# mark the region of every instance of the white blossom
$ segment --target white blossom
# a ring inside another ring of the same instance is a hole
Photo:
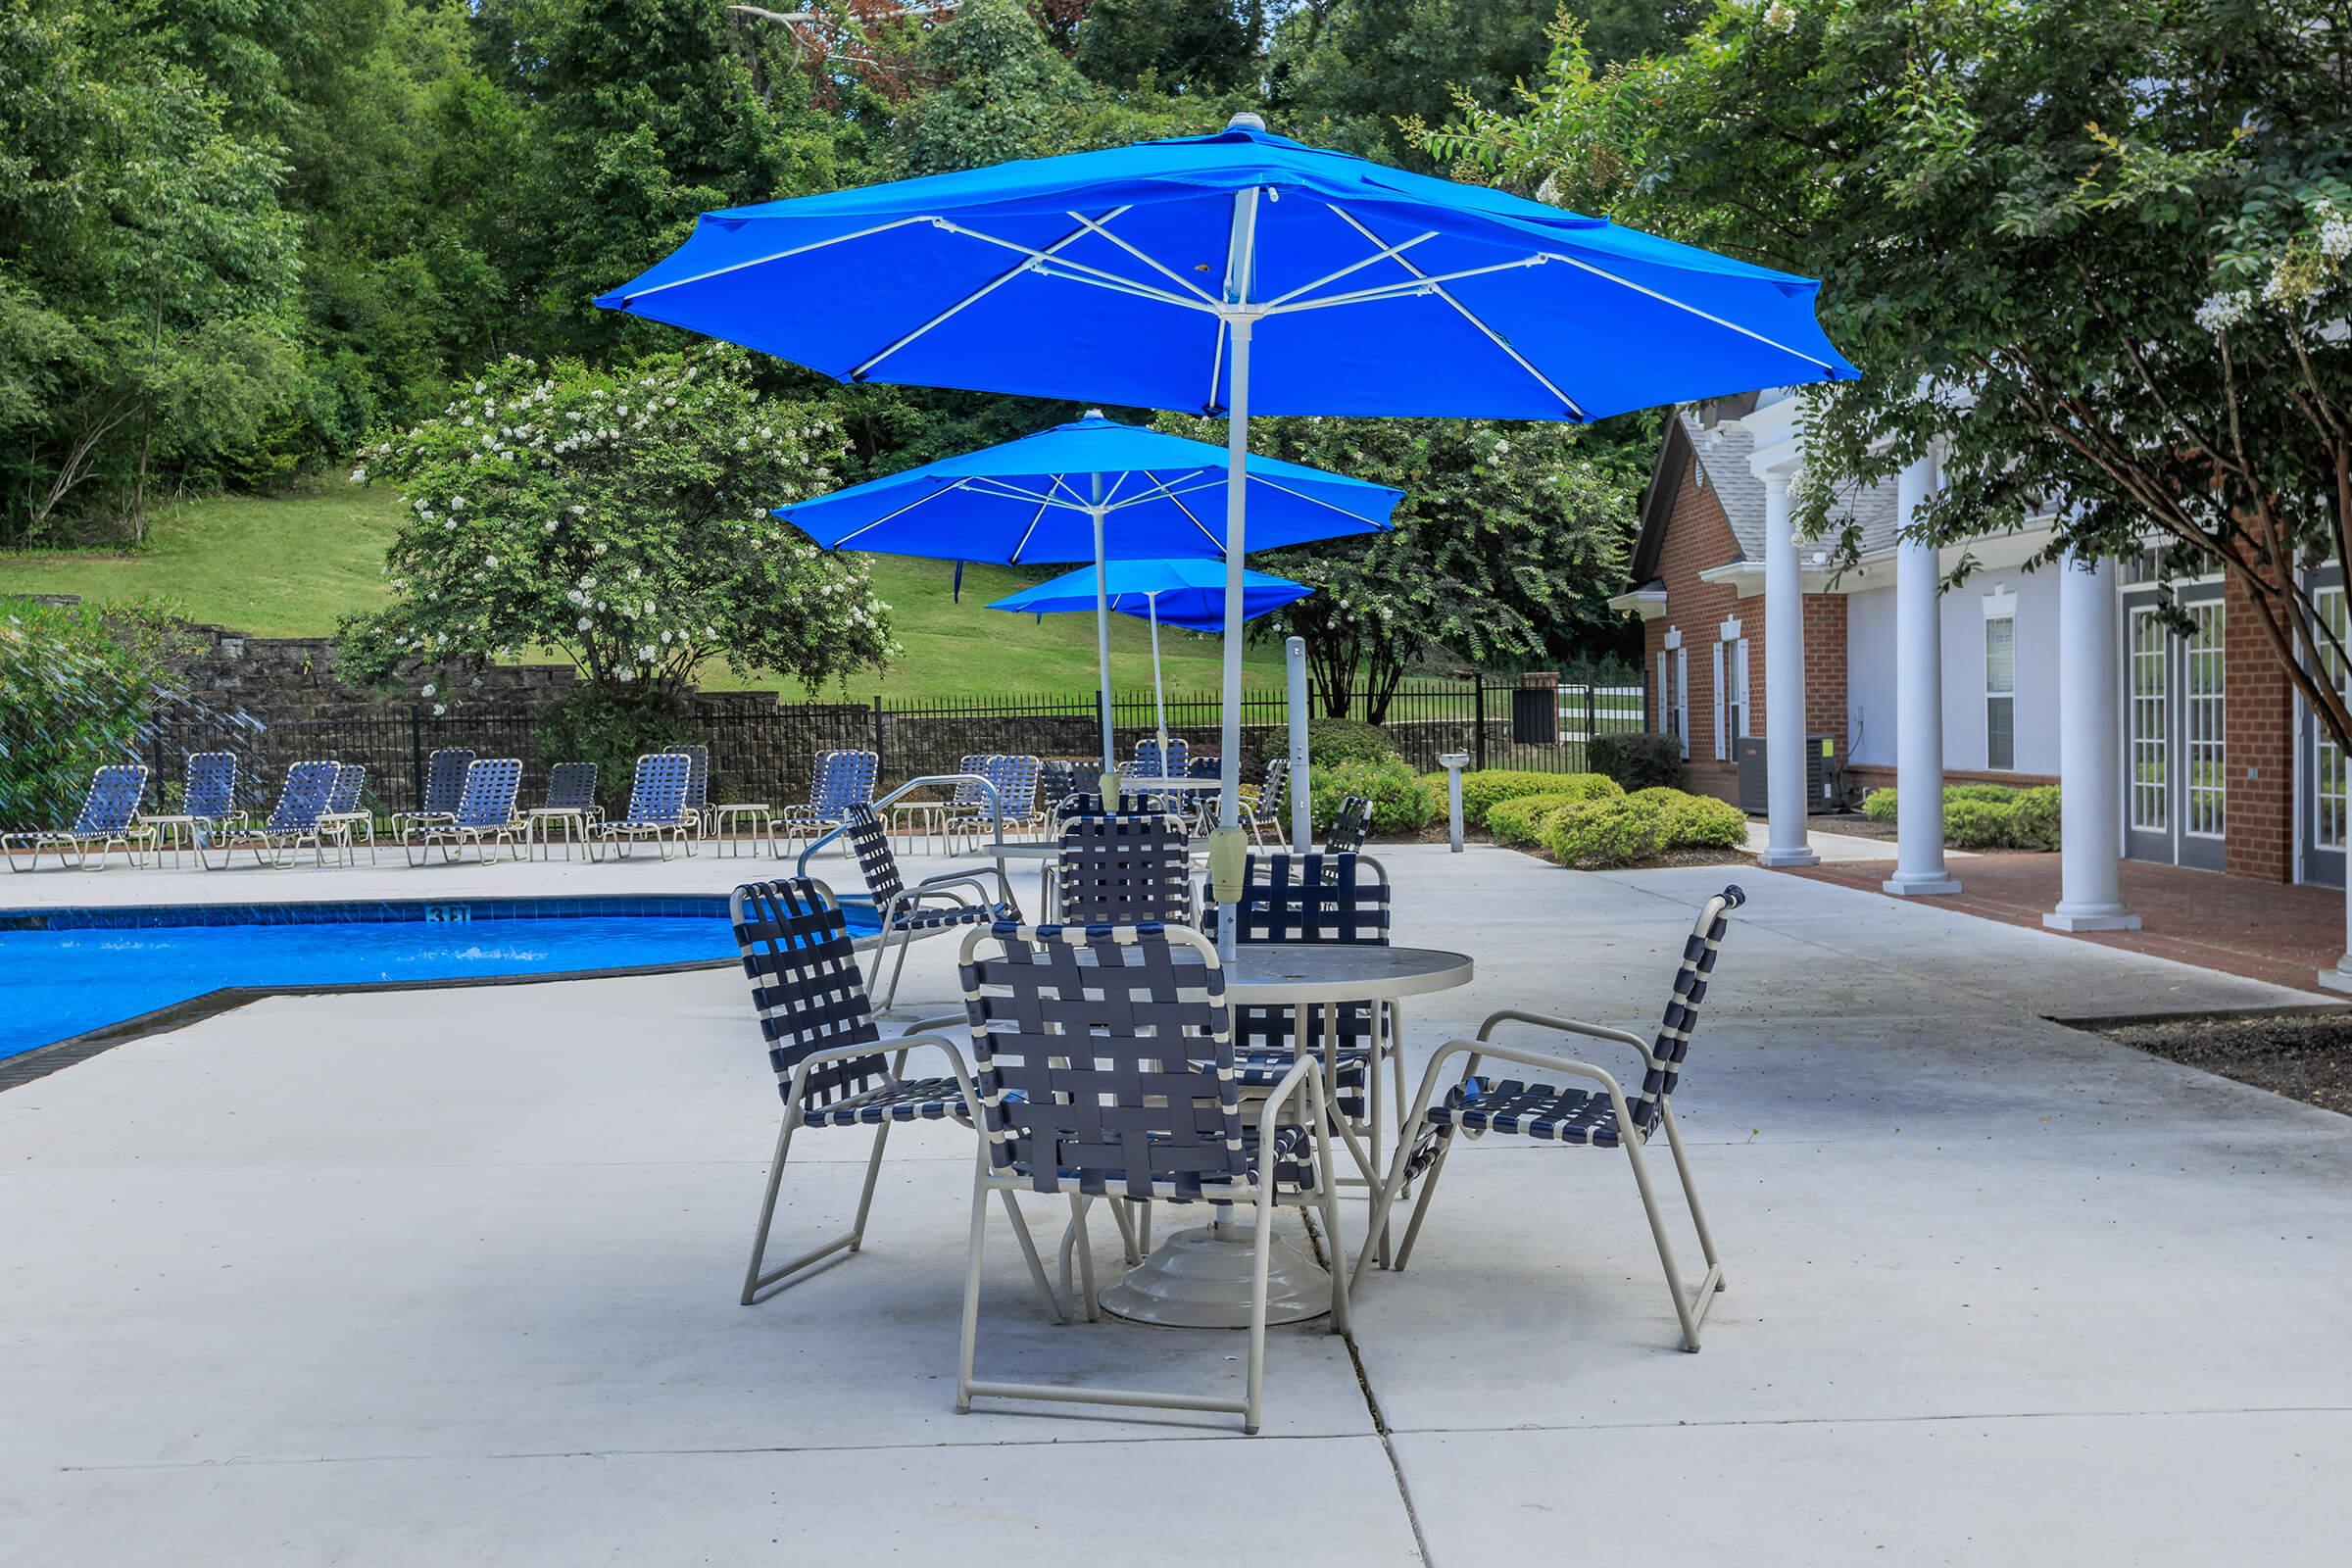
[[[446,704],[436,704],[433,706],[433,715],[437,717],[445,715],[448,711]]]
[[[2197,307],[2193,318],[2199,327],[2217,336],[2245,318],[2253,310],[2253,299],[2247,290],[2214,292]]]
[[[434,696],[436,692],[435,684],[427,683],[420,688],[420,697],[429,698]]]
[[[589,630],[593,623],[591,617],[587,615],[581,615],[577,620],[576,629],[583,631]]]

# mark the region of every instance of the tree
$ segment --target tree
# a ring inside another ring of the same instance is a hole
[[[1094,80],[1117,89],[1148,83],[1161,91],[1229,93],[1253,84],[1264,20],[1262,0],[1094,0],[1076,26],[1076,64]]]
[[[1429,147],[1561,201],[1823,278],[1824,323],[1866,377],[1813,394],[1801,526],[1820,532],[1836,489],[1883,478],[1936,445],[1946,478],[1914,533],[1956,543],[2055,512],[2052,541],[2039,560],[2136,556],[2155,543],[2168,578],[2220,569],[2242,591],[2267,647],[2339,745],[2352,746],[2344,628],[2324,614],[2308,571],[2352,544],[2352,60],[2341,47],[2352,14],[2339,0],[1775,0],[1767,6],[1723,5],[1684,55],[1600,71],[1565,32],[1547,76],[1521,113],[1472,109]]]
[[[828,488],[841,433],[824,408],[764,399],[750,385],[742,354],[710,349],[654,357],[611,372],[564,360],[545,368],[514,357],[488,368],[441,414],[368,449],[354,480],[397,482],[410,511],[386,556],[394,603],[340,629],[349,668],[365,680],[412,679],[420,698],[447,707],[478,662],[534,648],[561,652],[601,696],[675,696],[706,662],[723,659],[737,674],[787,673],[812,686],[890,657],[888,612],[853,560],[821,554],[768,515],[768,509]]]
[[[1257,561],[1263,568],[1314,585],[1320,592],[1257,622],[1256,635],[1303,637],[1322,712],[1349,717],[1354,693],[1367,693],[1366,719],[1380,723],[1411,661],[1436,647],[1484,666],[1535,660],[1578,637],[1613,629],[1615,617],[1605,605],[1624,569],[1636,494],[1612,466],[1585,449],[1591,437],[1576,425],[1475,420],[1374,419],[1293,416],[1252,420],[1253,450],[1405,490],[1392,517],[1395,531],[1269,552]],[[1218,421],[1171,415],[1161,426],[1202,440],[1222,439]]]

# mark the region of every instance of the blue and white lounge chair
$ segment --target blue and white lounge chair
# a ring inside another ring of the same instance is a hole
[[[709,824],[705,819],[709,807],[710,747],[700,744],[682,744],[665,748],[667,752],[686,757],[689,764],[685,793],[685,806],[694,818],[698,834],[709,832]]]
[[[159,864],[164,854],[171,853],[176,865],[181,850],[194,850],[200,857],[205,844],[228,827],[244,824],[245,815],[234,803],[239,766],[235,753],[222,751],[190,754],[187,758],[183,798],[178,811],[143,815],[139,820],[154,832],[154,845]]]
[[[602,812],[595,796],[600,771],[596,762],[576,761],[554,764],[549,775],[542,804],[524,811],[526,854],[530,839],[536,836],[545,853],[558,823],[563,824],[567,859],[572,858],[572,843],[587,840],[592,827],[601,820]]]
[[[830,750],[817,755],[807,802],[788,806],[777,815],[772,831],[779,857],[795,842],[804,842],[847,821],[852,808],[871,802],[878,772],[878,754],[864,750]]]
[[[341,764],[326,809],[319,818],[321,837],[334,841],[347,864],[356,863],[356,843],[364,836],[371,865],[376,861],[376,850],[373,812],[363,804],[363,793],[367,770],[364,764]]]
[[[959,792],[968,787],[979,799],[978,808],[950,815],[944,826],[943,849],[953,855],[959,843],[968,843],[974,851],[996,837],[998,817],[993,813],[1001,808],[1004,834],[1038,830],[1042,823],[1036,805],[1042,762],[1036,756],[1000,754],[984,759],[980,772],[996,788],[995,804],[976,786],[959,786]]]
[[[148,769],[138,764],[109,764],[96,769],[73,825],[64,829],[27,831],[0,836],[0,847],[13,870],[37,870],[43,850],[56,853],[60,868],[102,869],[104,856],[120,845],[135,867],[142,850],[153,843],[154,833],[139,820],[138,808],[145,791]]]
[[[1021,917],[1001,867],[994,872],[996,895],[992,900],[987,880],[979,873],[945,872],[908,887],[905,882],[881,822],[869,806],[859,805],[852,809],[846,837],[858,861],[880,920],[880,934],[868,986],[879,979],[880,969],[894,943],[900,956],[881,1004],[886,1011],[894,1001],[907,948],[914,939],[962,926]],[[964,891],[974,895],[968,901],[959,895]]]
[[[670,858],[673,844],[691,857],[700,820],[687,802],[693,760],[682,751],[641,755],[637,760],[629,803],[622,818],[596,823],[590,843],[593,856],[600,847],[610,850],[617,858],[627,858],[637,844],[651,839],[663,860]]]
[[[394,813],[389,820],[392,828],[405,847],[413,831],[426,826],[445,824],[454,819],[467,780],[467,771],[476,754],[467,748],[439,748],[429,753],[419,806],[416,810]]]
[[[478,759],[468,763],[457,808],[446,821],[421,826],[403,838],[403,851],[411,865],[423,864],[433,847],[440,847],[445,863],[455,859],[466,845],[473,845],[482,863],[488,863],[493,846],[504,843],[512,858],[521,858],[524,823],[515,810],[522,764],[518,759]]]
[[[324,864],[326,831],[321,826],[343,767],[334,761],[311,760],[294,762],[288,767],[276,805],[262,824],[230,826],[215,837],[204,856],[208,869],[223,869],[229,864],[234,849],[241,846],[253,850],[257,864],[283,866],[293,852],[307,846],[313,849],[318,863]]]

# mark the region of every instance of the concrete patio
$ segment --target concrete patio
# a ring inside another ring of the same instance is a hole
[[[104,1054],[0,1097],[0,1562],[662,1563],[1099,1553],[1152,1564],[1216,1552],[1277,1562],[1473,1564],[1577,1551],[1686,1555],[1730,1563],[2337,1563],[2352,1533],[2352,1125],[2044,1019],[2311,1004],[2315,996],[1806,878],[1745,868],[1574,874],[1506,850],[1381,849],[1399,890],[1396,941],[1476,953],[1477,983],[1407,1006],[1414,1056],[1506,1004],[1651,1028],[1697,901],[1731,877],[1746,886],[1676,1102],[1730,1276],[1699,1355],[1684,1355],[1622,1155],[1486,1138],[1454,1159],[1409,1273],[1366,1274],[1351,1346],[1313,1323],[1272,1335],[1264,1438],[1245,1442],[1217,1417],[951,1405],[971,1140],[937,1124],[895,1133],[865,1252],[753,1309],[735,1300],[777,1108],[739,975],[722,971],[484,989],[275,999]],[[776,862],[703,858],[662,866],[46,877],[0,884],[0,902],[171,902],[212,885],[237,900],[582,891],[718,891]],[[999,1216],[983,1306],[982,1374],[1238,1389],[1241,1336],[1044,1321]],[[864,1139],[808,1134],[784,1190],[779,1241],[836,1230],[854,1205]],[[917,947],[905,997],[947,1001],[954,944]]]

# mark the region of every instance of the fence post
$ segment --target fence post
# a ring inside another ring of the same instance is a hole
[[[425,779],[425,768],[421,736],[421,705],[412,703],[410,713],[410,733],[412,757],[412,808],[417,809],[422,809]]]
[[[1488,742],[1485,704],[1485,688],[1483,672],[1472,676],[1474,692],[1474,752],[1477,769],[1485,770],[1488,765]]]
[[[1592,680],[1587,680],[1584,689],[1585,704],[1584,748],[1580,770],[1591,771],[1591,746],[1597,732],[1595,688]]]
[[[873,747],[876,757],[876,775],[879,779],[883,775],[884,724],[882,700],[877,692],[871,700],[871,720]]]

